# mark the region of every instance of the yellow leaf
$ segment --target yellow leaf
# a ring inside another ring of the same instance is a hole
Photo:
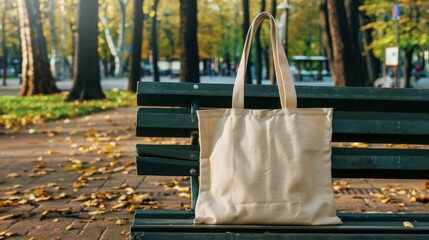
[[[15,233],[6,231],[2,231],[4,232],[0,232],[0,237],[10,237],[15,235]],[[4,239],[2,238],[0,238],[0,239]]]
[[[33,129],[29,129],[28,133],[29,131],[29,134],[35,134],[36,132],[36,130],[32,128]]]
[[[387,197],[385,195],[377,193],[371,195],[374,197],[380,199],[384,199]]]
[[[10,196],[18,194],[20,192],[18,190],[14,190],[14,191],[5,192],[4,194],[8,196]]]
[[[404,227],[409,228],[414,228],[414,227],[412,223],[408,221],[404,221],[403,224]]]
[[[367,148],[370,146],[366,143],[360,142],[355,142],[350,144],[351,147],[362,148]]]
[[[130,195],[134,193],[135,192],[133,188],[127,187],[129,188],[125,188],[126,194]]]
[[[56,150],[49,150],[44,153],[50,155],[54,154],[58,154],[60,152]]]
[[[190,199],[191,198],[191,194],[187,193],[182,193],[184,192],[180,193],[179,192],[179,197],[182,197]]]
[[[89,212],[88,214],[92,216],[97,215],[101,215],[106,213],[106,211],[104,210],[97,210],[95,211]]]
[[[126,207],[128,204],[128,202],[122,202],[118,204],[113,206],[112,209],[118,209]]]
[[[124,219],[119,219],[114,223],[117,225],[122,226],[128,222]]]
[[[11,173],[7,175],[6,176],[6,177],[11,179],[14,178],[20,177],[21,176],[17,173]]]
[[[386,198],[381,200],[382,203],[385,204],[391,201],[391,198],[389,197]]]
[[[70,224],[65,228],[67,231],[75,229],[77,227],[72,223]]]

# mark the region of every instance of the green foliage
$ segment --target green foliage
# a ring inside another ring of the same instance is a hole
[[[409,49],[421,50],[427,47],[429,43],[429,12],[426,10],[427,6],[427,2],[423,0],[402,0],[399,1],[401,9],[401,17],[398,22],[399,24],[399,45],[401,50],[411,50]],[[384,59],[384,49],[387,47],[395,46],[395,22],[392,17],[392,9],[395,3],[394,1],[376,0],[365,0],[364,5],[359,8],[370,18],[371,22],[361,27],[362,30],[367,29],[372,29],[374,39],[370,46],[373,50],[375,55],[380,59]]]
[[[57,94],[41,96],[24,97],[8,96],[0,97],[0,127],[4,127],[8,129],[15,126],[23,126],[37,123],[81,116],[100,111],[121,107],[134,106],[136,102],[135,94],[124,91],[114,90],[105,92],[106,96],[106,100],[97,100],[78,102],[79,101],[69,102],[64,101],[66,94]]]
[[[289,38],[288,36],[289,46],[289,56],[302,55],[312,56],[313,55],[323,55],[323,47],[321,44],[321,31],[319,17],[319,0],[312,0],[304,1],[294,0],[289,2],[292,7],[290,11],[288,30]]]

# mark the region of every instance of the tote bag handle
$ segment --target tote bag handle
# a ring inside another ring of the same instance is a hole
[[[262,12],[255,17],[248,31],[237,75],[234,86],[232,100],[232,108],[244,109],[244,82],[249,53],[253,35],[254,35],[256,31],[264,20],[267,19],[270,21],[270,28],[272,55],[273,55],[275,71],[278,80],[278,86],[281,104],[282,109],[288,108],[289,109],[293,109],[297,107],[297,99],[294,85],[287,59],[278,34],[278,28],[272,15],[266,12]]]

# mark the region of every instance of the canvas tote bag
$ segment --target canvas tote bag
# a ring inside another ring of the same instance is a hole
[[[200,191],[196,206],[194,224],[264,224],[287,225],[324,225],[341,224],[341,220],[336,216],[331,179],[331,162],[332,108],[297,108],[297,99],[286,56],[280,42],[274,18],[268,13],[261,13],[253,21],[248,32],[234,88],[232,100],[232,109],[198,110],[200,145]],[[271,28],[271,41],[282,109],[270,110],[260,110],[244,109],[244,78],[252,37],[264,19],[269,19]]]

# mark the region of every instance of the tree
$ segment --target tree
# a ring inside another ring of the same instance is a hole
[[[67,99],[68,101],[79,100],[103,99],[105,96],[101,89],[99,59],[97,50],[98,48],[98,29],[97,25],[98,21],[98,0],[80,0],[78,4],[77,23],[77,28],[76,51],[74,71],[74,81],[73,86]]]
[[[249,16],[249,2],[248,0],[244,0],[242,1],[243,15],[242,32],[242,36],[243,42],[245,41],[249,27],[250,27]],[[247,65],[245,81],[248,84],[252,84],[252,78],[251,71],[250,71],[252,63],[251,60],[251,56],[248,57]]]
[[[400,55],[404,57],[402,61],[404,68],[404,86],[409,88],[409,81],[411,77],[412,63],[413,56],[417,53],[417,56],[426,49],[429,43],[429,35],[427,22],[429,18],[429,14],[426,10],[425,1],[407,0],[400,1],[401,15],[397,23],[399,30],[398,34]],[[391,47],[396,45],[395,28],[395,22],[392,17],[392,9],[395,3],[391,1],[375,0],[365,0],[364,5],[359,8],[361,9],[369,19],[368,23],[361,28],[364,30],[372,29],[372,41],[368,46],[373,52],[376,58],[384,60],[384,52],[387,47]]]
[[[21,96],[30,96],[38,94],[47,94],[59,92],[51,73],[49,66],[47,55],[46,41],[43,32],[42,24],[40,16],[39,4],[39,0],[18,0],[18,7],[20,18],[21,39],[22,53],[22,87],[20,93]]]
[[[51,71],[55,79],[60,79],[61,75],[60,67],[59,52],[58,38],[57,37],[56,30],[55,17],[56,1],[51,1],[47,4],[49,4],[49,8],[47,12],[47,19],[49,24],[49,28],[51,40],[51,48],[50,67]]]
[[[329,30],[331,42],[332,51],[332,59],[331,72],[335,86],[364,86],[364,74],[361,62],[362,60],[359,48],[359,39],[358,34],[359,30],[358,17],[358,8],[360,1],[345,0],[345,1],[327,0],[327,13],[329,25]]]
[[[180,24],[179,43],[181,52],[180,53],[181,57],[180,64],[181,68],[180,75],[180,82],[199,82],[199,58],[198,51],[197,30],[198,26],[197,15],[197,0],[180,0]]]
[[[159,82],[160,80],[159,73],[158,60],[158,56],[157,27],[157,15],[159,0],[154,0],[154,2],[152,6],[152,11],[151,18],[152,16],[151,40],[152,60],[153,70],[153,74],[154,82]]]
[[[276,82],[276,78],[274,68],[274,64],[273,60],[272,53],[273,52],[271,44],[270,45],[268,60],[269,58],[269,67],[267,68],[270,82],[271,84],[275,84]],[[276,17],[276,12],[277,2],[276,0],[272,0],[271,3],[271,8],[270,12],[275,19]]]
[[[257,85],[262,83],[262,54],[261,37],[261,28],[259,28],[256,33],[256,60],[255,71]],[[265,0],[261,0],[261,5],[260,12],[264,12],[265,10],[265,4],[266,4]]]
[[[3,77],[3,81],[2,85],[4,86],[8,85],[6,84],[7,66],[7,62],[8,50],[6,46],[6,16],[8,0],[4,0],[3,3],[4,7],[3,5],[2,26],[2,43],[3,61],[3,65],[2,67],[3,71],[2,73]]]
[[[108,24],[108,20],[105,13],[104,15],[100,15],[100,20],[103,25],[104,30],[109,49],[111,53],[114,58],[115,64],[115,68],[114,73],[116,76],[123,77],[123,54],[125,34],[126,12],[126,5],[128,4],[128,0],[116,0],[120,8],[120,15],[119,32],[116,47]]]
[[[134,18],[133,33],[132,46],[130,60],[128,80],[127,90],[129,91],[136,92],[137,88],[137,82],[139,82],[141,78],[141,57],[143,33],[143,20],[144,16],[142,10],[144,0],[134,0]]]

